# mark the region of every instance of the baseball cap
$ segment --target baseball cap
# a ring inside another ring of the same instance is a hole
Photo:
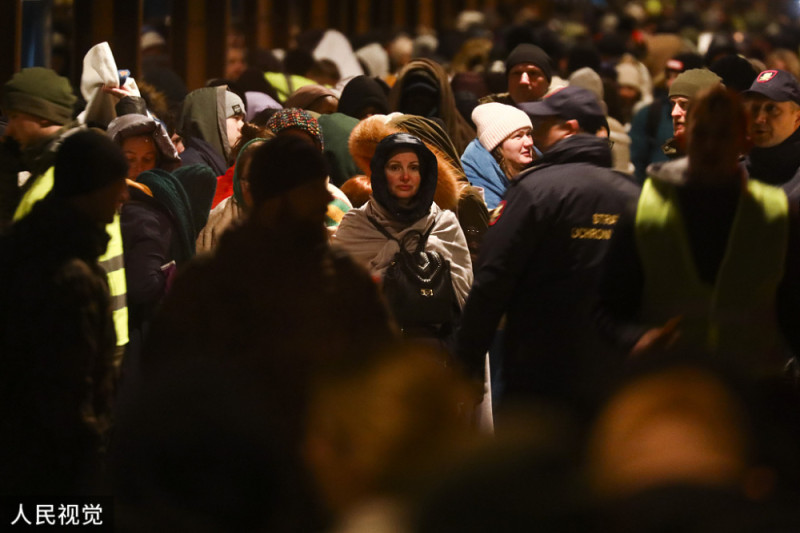
[[[524,111],[535,121],[536,117],[557,116],[565,120],[577,120],[582,130],[590,133],[594,133],[606,124],[605,114],[600,103],[595,94],[588,90],[577,86],[568,86],[553,92],[538,102],[526,102],[518,105]]]
[[[772,70],[765,70],[758,74],[755,80],[747,91],[744,91],[743,95],[759,94],[777,102],[790,101],[800,104],[800,84],[794,76],[787,71],[774,69]]]

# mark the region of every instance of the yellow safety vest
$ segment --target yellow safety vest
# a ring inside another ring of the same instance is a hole
[[[278,72],[267,72],[263,74],[267,81],[276,91],[278,95],[280,103],[284,103],[292,93],[302,86],[318,84],[314,80],[298,75],[291,74],[286,74]]]
[[[788,200],[783,190],[749,179],[746,188],[740,195],[725,253],[713,286],[702,281],[697,272],[688,241],[674,186],[658,180],[648,179],[645,183],[639,200],[635,224],[636,242],[643,268],[644,282],[642,312],[645,323],[651,326],[660,326],[674,316],[682,316],[679,343],[688,349],[701,350],[760,373],[774,373],[784,361],[775,308],[776,290],[783,276],[788,238]]]
[[[112,223],[108,224],[105,228],[110,237],[106,251],[98,260],[101,267],[106,271],[117,341],[117,346],[125,346],[129,343],[128,324],[128,310],[126,300],[126,294],[127,290],[123,254],[123,247],[119,215],[117,213]],[[30,212],[34,204],[46,196],[53,187],[54,179],[54,167],[50,167],[45,173],[40,176],[30,178],[35,180],[32,186],[25,194],[21,200],[14,214],[14,220],[19,220]]]

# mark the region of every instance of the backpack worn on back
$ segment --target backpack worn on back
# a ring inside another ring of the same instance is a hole
[[[367,217],[377,230],[389,239],[398,243],[400,249],[395,255],[383,278],[383,293],[395,318],[401,327],[405,329],[421,326],[431,326],[451,323],[454,318],[454,312],[457,308],[455,293],[453,288],[449,261],[444,259],[438,251],[425,251],[425,245],[436,221],[423,233],[417,230],[408,231],[400,241],[394,237],[372,217]],[[411,245],[415,237],[417,242],[413,252],[409,252],[407,246]]]

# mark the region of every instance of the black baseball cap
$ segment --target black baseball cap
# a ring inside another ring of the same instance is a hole
[[[743,93],[745,96],[755,94],[759,94],[777,102],[792,101],[800,105],[800,84],[796,78],[788,72],[783,70],[773,69],[760,72],[748,90]]]
[[[595,94],[588,90],[577,86],[568,86],[555,91],[538,102],[527,102],[519,104],[520,109],[527,113],[534,122],[537,117],[557,116],[565,120],[576,120],[583,130],[590,133],[594,133],[603,127],[607,127],[606,117],[599,100]]]

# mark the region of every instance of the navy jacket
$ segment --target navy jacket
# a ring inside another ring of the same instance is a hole
[[[482,374],[484,357],[502,315],[506,314],[506,358],[504,364],[508,395],[520,394],[569,397],[580,379],[590,371],[583,363],[595,346],[591,310],[601,265],[618,216],[628,204],[636,201],[640,188],[626,176],[611,169],[611,154],[606,140],[580,133],[558,141],[534,166],[512,182],[499,209],[500,213],[487,233],[478,261],[474,284],[463,312],[461,328],[457,338],[457,355],[474,377]]]

